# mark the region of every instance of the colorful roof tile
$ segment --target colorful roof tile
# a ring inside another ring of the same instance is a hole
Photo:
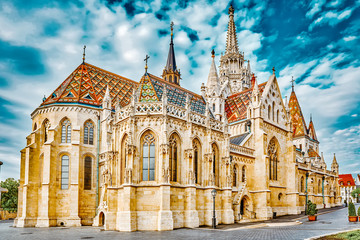
[[[309,137],[314,140],[317,141],[318,141],[317,138],[313,122],[312,123],[312,119],[309,124],[308,133]]]
[[[252,93],[253,89],[248,89],[238,93],[234,94],[228,97],[225,102],[225,110],[227,117],[229,123],[230,123],[242,120],[247,118],[247,108],[250,103]],[[267,82],[265,82],[259,85],[258,85],[260,93],[260,94],[263,92]]]
[[[314,150],[314,149],[310,148],[308,150],[308,156],[311,157],[316,158],[314,157],[319,157],[320,158],[319,154]]]
[[[303,116],[299,102],[294,91],[292,91],[289,101],[288,105],[290,112],[291,119],[293,130],[293,137],[297,137],[304,136],[307,132],[306,123]]]
[[[130,101],[134,87],[138,87],[138,83],[129,79],[107,71],[87,63],[83,63],[78,66],[60,86],[40,105],[42,106],[51,104],[72,103],[79,103],[100,107],[105,94],[106,86],[109,86],[110,94],[113,108],[118,101],[123,107],[130,103]]]
[[[355,183],[353,178],[351,174],[339,174],[339,179],[338,177],[339,185],[342,186],[355,186]]]
[[[164,90],[164,86],[166,86],[167,98],[168,102],[181,107],[185,107],[187,95],[189,95],[190,104],[191,106],[191,110],[200,114],[204,115],[205,113],[206,103],[202,96],[196,94],[181,87],[176,84],[168,82],[162,79],[151,74],[145,74],[142,78],[140,82],[141,87],[139,101],[142,102],[150,102],[161,101]]]

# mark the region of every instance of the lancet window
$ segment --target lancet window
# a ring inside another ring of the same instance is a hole
[[[194,169],[193,167],[194,171],[195,183],[197,184],[201,183],[201,165],[200,167],[201,159],[200,160],[201,153],[201,149],[200,142],[196,139],[194,140],[193,140],[194,158],[193,157]]]
[[[145,181],[154,181],[155,179],[155,139],[151,133],[146,133],[144,137],[143,136],[142,163],[142,180]]]
[[[269,179],[272,180],[277,180],[277,175],[278,177],[277,171],[278,173],[278,152],[276,144],[274,139],[272,139],[269,144],[268,148],[269,166]]]
[[[70,143],[71,141],[71,124],[69,120],[67,119],[62,122],[61,135],[61,143]]]
[[[236,187],[237,185],[237,167],[238,166],[234,165],[233,170],[233,178],[232,183],[233,187]]]
[[[243,166],[242,169],[242,182],[245,182],[246,178],[246,166]]]
[[[87,190],[91,190],[92,171],[92,158],[90,156],[86,156],[84,162],[84,189]]]
[[[86,144],[93,145],[94,135],[94,126],[92,122],[91,121],[87,121],[86,123],[85,121],[84,128],[84,144]]]
[[[172,134],[169,140],[169,145],[170,149],[169,156],[169,161],[170,177],[170,181],[176,182],[177,181],[178,167],[178,158],[179,150],[178,152],[179,144],[179,140],[175,134]]]
[[[212,152],[213,158],[212,165],[212,169],[215,182],[215,186],[219,186],[219,152],[218,148],[216,144],[212,144]]]
[[[300,192],[304,192],[304,178],[302,175],[300,183]]]
[[[126,134],[123,138],[121,146],[121,177],[120,184],[123,184],[125,175],[125,170],[127,165],[127,161],[128,155],[127,157],[128,149],[128,138]]]

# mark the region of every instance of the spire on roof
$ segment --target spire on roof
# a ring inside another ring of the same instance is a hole
[[[229,17],[228,29],[227,33],[226,52],[226,54],[231,53],[239,53],[238,46],[238,44],[236,34],[236,28],[234,20],[234,9],[232,5],[231,4],[228,11]]]
[[[103,100],[102,105],[103,109],[111,109],[111,104],[112,102],[109,89],[109,88],[108,84],[107,86]]]
[[[82,59],[84,64],[85,62],[85,53],[86,45],[84,45],[83,50],[83,58]]]
[[[275,74],[275,67],[273,67],[272,69],[274,76]]]
[[[216,93],[218,93],[219,87],[219,80],[215,63],[215,53],[214,48],[211,52],[212,56],[212,61],[208,77],[207,84],[207,90],[209,93],[214,91],[215,89]]]
[[[247,70],[251,73],[250,62],[250,60],[248,60]]]
[[[177,68],[176,63],[174,50],[173,37],[173,28],[174,24],[172,21],[170,25],[171,31],[171,38],[169,50],[167,62],[165,69],[175,71]]]
[[[310,122],[312,122],[312,113],[310,113]]]
[[[173,40],[173,28],[174,24],[172,21],[170,25],[171,33],[171,37],[170,44],[167,61],[166,65],[163,71],[162,77],[167,81],[179,85],[180,79],[180,72],[177,68],[175,57],[174,47]]]

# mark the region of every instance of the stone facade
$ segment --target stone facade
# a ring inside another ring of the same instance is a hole
[[[217,224],[225,224],[271,218],[276,215],[297,214],[304,210],[306,198],[318,204],[320,208],[340,205],[338,181],[338,165],[335,159],[331,171],[327,170],[323,158],[308,156],[309,149],[299,150],[299,142],[311,141],[317,145],[311,148],[317,154],[318,146],[313,125],[309,125],[310,131],[295,137],[293,127],[294,121],[290,101],[288,106],[283,101],[274,70],[268,81],[259,84],[248,63],[244,68],[244,54],[238,51],[235,26],[233,16],[234,10],[231,6],[230,13],[226,53],[220,60],[220,77],[217,72],[214,52],[206,86],[201,87],[201,96],[180,87],[180,74],[176,65],[172,36],[167,64],[162,79],[146,72],[138,83],[83,62],[32,114],[33,131],[27,138],[27,145],[21,152],[21,171],[18,214],[14,226],[21,227],[33,226],[40,227],[59,226],[104,225],[105,230],[133,231],[140,230],[169,230],[185,227],[191,228],[212,224],[213,199],[211,192],[216,189],[215,203]],[[317,184],[320,180],[322,185],[321,192]],[[306,191],[304,187],[304,178],[306,178]]]

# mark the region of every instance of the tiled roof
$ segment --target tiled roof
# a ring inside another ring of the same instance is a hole
[[[133,88],[138,86],[138,83],[126,78],[107,71],[87,63],[84,63],[79,65],[59,87],[41,104],[42,106],[51,104],[68,103],[78,103],[96,106],[100,106],[106,90],[106,87],[109,86],[110,94],[112,101],[112,106],[114,107],[116,102],[120,102],[122,106],[129,104],[133,92]]]
[[[239,93],[234,94],[228,97],[225,102],[225,109],[228,121],[230,123],[245,119],[247,118],[246,114],[248,105],[250,104],[251,95],[253,90],[252,89],[248,89],[243,91]],[[267,82],[264,82],[257,87],[259,87],[260,95],[263,92]]]
[[[288,107],[289,107],[291,119],[293,130],[293,137],[305,136],[307,130],[305,121],[302,113],[301,108],[295,93],[296,92],[292,91],[289,101]]]
[[[308,130],[308,134],[311,139],[312,137],[312,139],[317,141],[317,138],[313,122],[311,121],[310,121]]]
[[[339,174],[339,179],[338,177],[339,184],[341,187],[341,182],[343,182],[343,186],[355,186],[355,183],[353,178],[351,174]]]
[[[191,110],[200,114],[204,115],[205,113],[206,103],[202,96],[199,95],[185,89],[175,84],[166,81],[162,79],[151,74],[145,74],[141,80],[140,83],[141,88],[139,102],[148,102],[161,101],[163,94],[164,90],[164,86],[166,86],[167,98],[168,102],[181,107],[185,107],[186,103],[186,95],[189,95]]]
[[[246,132],[246,133],[239,135],[230,139],[230,143],[236,145],[240,146],[240,145],[244,140],[250,133],[251,132]]]
[[[314,150],[311,148],[309,148],[308,151],[308,156],[311,157],[315,157],[313,158],[317,157],[320,157],[318,153]]]

